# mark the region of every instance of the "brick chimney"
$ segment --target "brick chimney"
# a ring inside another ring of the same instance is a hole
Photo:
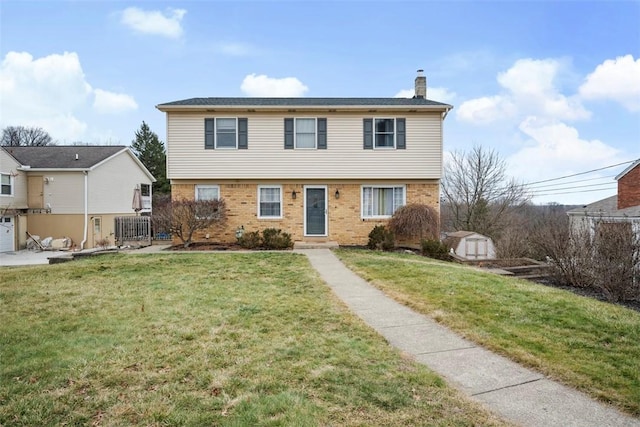
[[[635,166],[618,178],[618,209],[623,209],[635,206],[640,206],[640,163],[636,162]]]
[[[417,70],[418,75],[415,79],[415,93],[414,98],[422,99],[426,99],[427,89],[426,77],[424,75],[424,71],[421,69]]]

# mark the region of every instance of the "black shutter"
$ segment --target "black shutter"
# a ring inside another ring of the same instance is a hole
[[[294,149],[294,118],[284,118],[284,149]]]
[[[327,118],[317,118],[317,149],[327,149]]]
[[[211,118],[207,118],[209,119],[205,119],[205,149],[215,149],[215,119]]]
[[[373,119],[365,119],[367,118],[363,119],[364,139],[364,144],[363,148],[366,149],[373,149]]]
[[[406,149],[406,123],[405,118],[396,118],[396,149]]]
[[[238,118],[238,149],[248,149],[248,128],[247,124],[248,120],[247,118]]]

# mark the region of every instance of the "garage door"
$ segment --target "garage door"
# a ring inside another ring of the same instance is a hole
[[[7,252],[14,251],[15,235],[14,226],[14,222],[12,217],[0,217],[0,252]]]

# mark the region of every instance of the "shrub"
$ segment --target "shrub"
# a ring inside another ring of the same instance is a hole
[[[289,233],[283,232],[280,229],[268,228],[262,231],[262,246],[266,249],[287,249],[293,247],[293,242]]]
[[[261,247],[261,239],[260,232],[255,231],[253,232],[246,232],[237,240],[240,246],[246,249],[255,249]]]
[[[384,225],[376,225],[369,234],[369,239],[367,245],[369,249],[376,250],[381,250],[388,251],[392,250],[395,246],[395,241],[393,232],[385,227]]]
[[[423,204],[410,204],[401,207],[394,213],[388,225],[389,229],[393,232],[396,237],[403,239],[414,239],[417,241],[424,239],[437,239],[438,235],[439,223],[438,213],[433,207]]]
[[[432,239],[423,239],[421,242],[421,249],[422,255],[432,258],[442,260],[450,260],[449,250],[446,244],[438,240]]]

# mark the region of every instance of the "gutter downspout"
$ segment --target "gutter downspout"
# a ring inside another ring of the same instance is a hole
[[[83,250],[88,236],[88,178],[88,171],[85,170],[84,173],[84,226],[83,239],[80,245],[80,249]]]

